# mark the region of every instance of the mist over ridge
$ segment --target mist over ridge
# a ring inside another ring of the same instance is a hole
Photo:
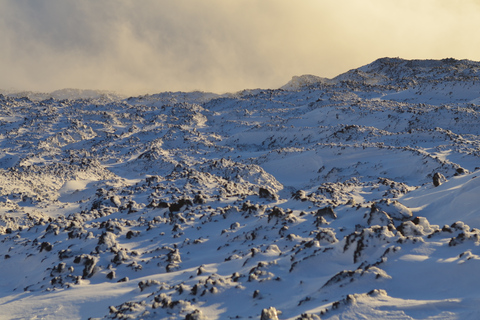
[[[406,1],[398,2],[373,0],[360,2],[352,1],[331,2],[307,0],[294,4],[286,0],[244,1],[143,1],[139,3],[131,0],[66,2],[57,0],[39,1],[4,0],[0,4],[0,42],[0,67],[4,74],[0,79],[0,89],[7,90],[49,92],[64,88],[111,90],[131,95],[167,91],[185,91],[200,90],[220,93],[236,91],[247,88],[278,88],[295,75],[312,74],[330,78],[384,56],[426,59],[453,58],[479,60],[480,42],[470,34],[480,26],[477,18],[479,7],[475,1],[464,1],[460,7],[447,1]]]

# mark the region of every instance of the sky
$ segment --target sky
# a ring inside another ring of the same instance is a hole
[[[330,78],[354,68],[362,66],[382,57],[398,57],[408,59],[437,59],[448,58],[480,60],[480,0],[453,1],[449,0],[243,0],[53,0],[0,0],[0,89],[47,92],[67,88],[109,90],[131,95],[172,91],[186,91],[199,90],[220,93],[256,88],[279,88],[294,76],[309,74]]]

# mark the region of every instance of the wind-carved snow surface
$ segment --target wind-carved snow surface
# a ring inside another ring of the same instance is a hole
[[[90,98],[33,100],[27,97],[0,96],[0,264],[0,317],[7,319],[270,319],[480,319],[479,299],[480,237],[479,120],[480,62],[452,60],[424,61],[385,58],[331,79],[308,76],[297,77],[279,90],[248,90],[222,96],[209,93],[165,93],[122,99],[104,95]]]

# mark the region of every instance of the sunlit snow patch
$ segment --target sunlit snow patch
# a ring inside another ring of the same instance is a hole
[[[87,196],[88,196],[88,192],[84,192],[87,190],[87,185],[93,180],[76,179],[74,180],[70,180],[64,183],[62,187],[58,190],[59,196],[58,200],[62,202],[73,202],[78,201]],[[94,191],[92,189],[92,194]]]

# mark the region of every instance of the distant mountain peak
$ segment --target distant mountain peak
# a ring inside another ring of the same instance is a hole
[[[115,100],[124,98],[124,96],[120,94],[113,91],[103,90],[65,88],[49,92],[38,92],[26,91],[4,90],[0,90],[0,94],[3,94],[15,98],[27,98],[34,101],[38,101],[51,99],[64,100],[68,99],[72,100],[81,99],[111,99]]]
[[[288,90],[296,90],[304,88],[309,86],[316,85],[323,83],[324,84],[331,83],[333,82],[329,79],[313,75],[307,74],[305,75],[297,76],[293,76],[292,78],[288,83],[281,87],[281,89]]]

